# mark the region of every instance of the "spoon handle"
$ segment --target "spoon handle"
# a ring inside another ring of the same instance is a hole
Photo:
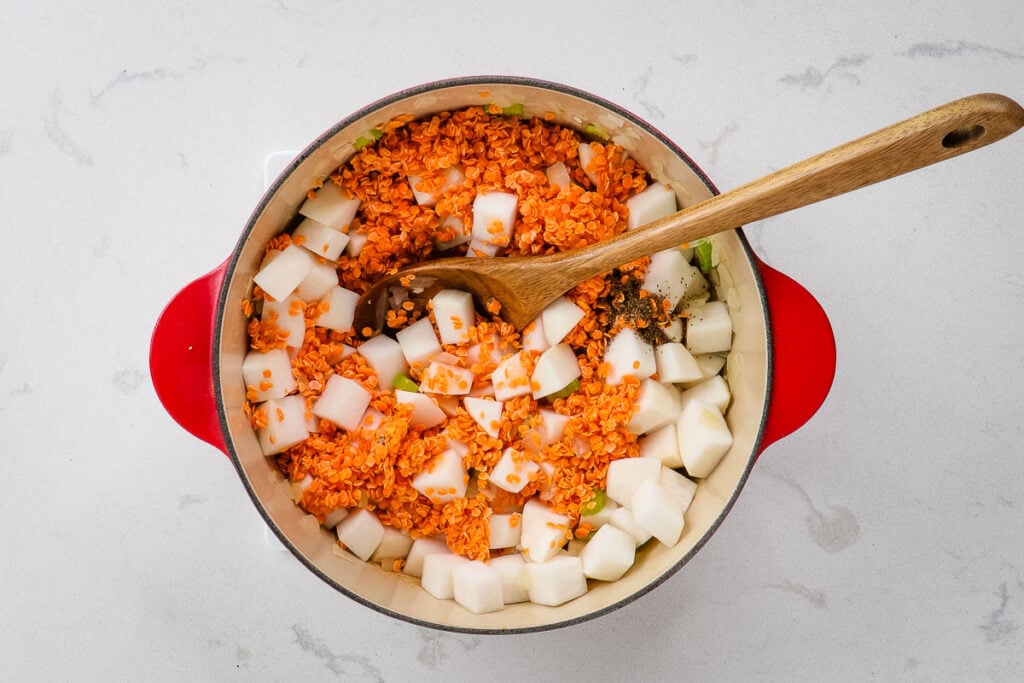
[[[1000,140],[1024,126],[1024,109],[1010,98],[996,94],[978,94],[951,102],[814,156],[637,229],[586,248],[586,270],[595,275],[643,256],[817,202],[957,156]],[[586,271],[575,275],[586,277]]]

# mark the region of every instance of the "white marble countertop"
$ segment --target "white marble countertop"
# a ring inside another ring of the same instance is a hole
[[[478,637],[433,631],[388,619],[339,595],[264,537],[262,522],[226,458],[179,428],[164,412],[148,380],[148,343],[155,318],[176,290],[226,258],[263,188],[262,161],[269,152],[302,147],[337,120],[378,97],[423,82],[461,74],[516,74],[563,82],[611,99],[652,122],[686,150],[723,189],[925,109],[973,92],[996,91],[1024,101],[1024,4],[1013,0],[830,3],[820,2],[623,3],[275,2],[163,3],[16,3],[0,19],[0,170],[3,196],[0,277],[5,324],[0,330],[0,448],[6,480],[0,500],[0,632],[5,676],[12,679],[277,680],[301,675],[352,680],[459,680],[464,676],[536,680],[1012,680],[1024,669],[1024,304],[1024,134],[939,166],[746,229],[757,253],[813,291],[830,315],[838,343],[838,370],[830,397],[809,425],[768,449],[724,525],[692,562],[654,592],[604,618],[556,631],[513,637]]]

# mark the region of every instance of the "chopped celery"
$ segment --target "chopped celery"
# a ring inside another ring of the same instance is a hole
[[[554,400],[564,398],[577,391],[580,387],[580,383],[578,379],[573,379],[570,383],[561,389],[552,393],[547,396],[548,400]]]
[[[403,373],[398,373],[392,382],[393,388],[400,390],[412,392],[418,392],[419,387],[412,379]]]
[[[384,134],[383,130],[376,128],[372,128],[369,132],[372,137],[375,141],[380,139]]]
[[[584,132],[589,135],[604,141],[609,141],[611,137],[607,130],[598,124],[592,123],[586,125]]]
[[[592,497],[586,502],[581,505],[580,510],[580,516],[587,516],[599,513],[604,507],[607,499],[606,494],[602,489],[594,489]]]
[[[522,103],[516,103],[502,108],[501,111],[502,114],[508,116],[522,116],[524,113],[524,107]]]
[[[695,243],[694,248],[700,270],[706,275],[710,273],[713,267],[712,260],[712,247],[711,242],[705,239],[701,239]]]
[[[374,128],[367,131],[366,133],[355,140],[354,144],[356,151],[358,151],[380,139],[385,134],[381,129]]]

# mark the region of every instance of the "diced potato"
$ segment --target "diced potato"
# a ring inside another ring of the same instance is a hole
[[[543,318],[539,316],[525,327],[522,332],[522,346],[524,350],[542,352],[547,350],[551,345],[546,336],[544,330]]]
[[[542,563],[527,562],[525,567],[529,578],[529,597],[531,602],[542,605],[557,606],[583,595],[588,590],[581,559],[567,555],[560,555]]]
[[[301,246],[318,256],[333,261],[337,259],[348,244],[350,238],[347,234],[323,224],[310,218],[305,218],[296,228],[293,233],[293,241],[301,242]]]
[[[416,577],[422,577],[424,558],[429,555],[436,554],[453,554],[442,537],[426,537],[414,539],[409,551],[402,569],[403,573]]]
[[[408,366],[399,343],[387,335],[378,335],[362,343],[357,350],[377,375],[379,389],[383,391],[390,389],[396,376],[408,372]]]
[[[522,555],[517,553],[492,558],[489,563],[490,567],[499,575],[501,581],[503,601],[505,605],[523,602],[529,600],[528,584],[529,580]]]
[[[561,188],[568,187],[571,183],[571,178],[568,170],[566,166],[563,162],[557,162],[547,167],[546,172],[546,176],[549,184]]]
[[[524,448],[538,453],[543,447],[559,441],[562,437],[566,425],[571,418],[567,415],[560,414],[549,408],[541,408],[533,419],[529,428],[523,439]]]
[[[679,249],[670,249],[652,254],[641,288],[647,291],[656,294],[669,302],[671,308],[675,308],[687,290],[687,286],[691,271],[691,266]]]
[[[679,449],[685,467],[690,476],[700,478],[707,477],[732,445],[732,435],[721,413],[715,405],[694,399],[685,406],[679,418],[678,425]]]
[[[287,346],[295,348],[302,346],[305,334],[305,321],[304,304],[297,296],[291,295],[281,300],[273,301],[264,301],[262,315],[262,320],[267,321],[273,319],[276,325],[287,334],[285,338]]]
[[[676,420],[648,433],[638,441],[639,451],[640,456],[658,459],[667,467],[681,467],[683,463],[679,452]]]
[[[323,527],[327,529],[332,529],[336,527],[338,523],[339,523],[348,516],[350,512],[349,508],[341,507],[325,515]]]
[[[490,376],[495,398],[502,401],[506,401],[517,396],[526,395],[532,392],[530,377],[525,368],[522,352],[511,355],[502,361]]]
[[[669,322],[669,323],[661,327],[661,328],[669,342],[682,342],[683,338],[684,327],[683,320],[678,317],[673,317]]]
[[[598,529],[592,538],[585,544],[580,553],[583,572],[586,577],[604,581],[616,581],[634,564],[636,544],[633,536],[611,525],[605,525]]]
[[[671,547],[677,543],[684,527],[684,516],[676,500],[663,490],[655,480],[647,479],[637,488],[632,497],[630,507],[637,524],[646,530],[655,538],[666,546]]]
[[[628,506],[636,489],[646,480],[658,481],[662,465],[660,459],[641,457],[635,458],[623,458],[610,462],[607,469],[606,486],[606,495],[624,506]]]
[[[449,600],[454,598],[454,588],[452,572],[455,567],[471,562],[468,558],[454,554],[431,554],[424,557],[421,581],[421,587],[437,599]]]
[[[513,493],[517,493],[530,483],[530,477],[539,470],[539,464],[529,459],[521,452],[509,446],[503,451],[503,455],[492,469],[489,476],[488,481],[497,487]]]
[[[243,380],[248,388],[255,390],[256,396],[253,402],[260,402],[274,398],[282,398],[295,390],[296,384],[292,371],[291,362],[287,352],[283,349],[272,349],[266,352],[254,351],[248,352],[243,360],[242,367]]]
[[[580,165],[586,176],[595,184],[597,183],[597,177],[594,168],[590,167],[595,154],[589,142],[584,141],[578,144],[578,156]]]
[[[413,540],[407,531],[384,525],[383,534],[381,541],[371,556],[370,561],[378,563],[389,560],[404,559],[412,546]]]
[[[627,228],[631,230],[676,212],[677,206],[675,194],[670,188],[659,182],[654,182],[642,191],[626,201],[626,206],[629,211],[629,215],[627,219]]]
[[[560,296],[542,310],[541,317],[545,337],[551,346],[559,344],[565,337],[585,317],[585,311],[565,296]]]
[[[408,180],[417,204],[424,206],[434,206],[440,196],[450,189],[462,184],[465,179],[465,175],[461,168],[456,165],[445,169],[443,182],[436,192],[431,192],[419,187],[420,183],[421,177],[416,175],[409,175]]]
[[[483,241],[472,237],[467,248],[466,257],[492,257],[496,255],[499,249],[497,245],[490,242]]]
[[[681,410],[690,400],[698,400],[715,405],[721,413],[725,413],[731,399],[731,393],[727,381],[720,375],[715,375],[689,387],[680,394],[681,402]]]
[[[448,449],[431,462],[427,469],[413,476],[411,484],[415,489],[436,504],[446,503],[457,497],[465,495],[468,481],[468,473],[464,466],[462,457],[454,449]]]
[[[499,434],[500,423],[504,405],[502,401],[476,397],[468,396],[463,399],[463,404],[469,414],[490,436],[497,438]]]
[[[487,564],[478,560],[467,563],[460,563],[453,567],[451,571],[454,601],[473,613],[482,614],[500,610],[504,605],[501,576]]]
[[[328,377],[324,390],[312,406],[312,412],[315,416],[326,419],[347,430],[354,430],[359,427],[368,406],[372,397],[370,393],[357,382],[351,379],[335,374]]]
[[[420,389],[425,392],[452,396],[463,396],[469,393],[475,378],[471,370],[454,365],[433,360],[421,376]]]
[[[702,373],[702,377],[706,378],[714,376],[720,373],[726,363],[726,354],[695,354],[694,358],[698,365]]]
[[[567,542],[570,522],[570,517],[555,512],[545,504],[535,499],[525,502],[522,515],[522,530],[521,543],[524,555],[531,563],[543,563],[553,557]]]
[[[494,513],[488,518],[489,528],[489,549],[513,548],[520,543],[522,531],[521,513]]]
[[[259,405],[259,409],[265,410],[267,418],[267,426],[257,430],[257,436],[262,452],[269,456],[283,451],[305,440],[309,434],[306,424],[306,401],[301,395],[296,394],[278,399],[271,399]]]
[[[317,191],[314,196],[305,200],[298,210],[300,214],[335,229],[340,230],[349,226],[354,218],[360,204],[360,200],[347,192],[333,182],[329,180]]]
[[[449,215],[440,221],[438,235],[434,240],[435,247],[440,251],[444,251],[471,240],[471,233],[466,230],[463,220],[454,215]]]
[[[395,390],[396,399],[398,403],[411,405],[413,409],[410,425],[427,429],[439,425],[446,419],[445,413],[431,397],[420,393],[401,390]]]
[[[607,380],[608,384],[617,385],[621,383],[623,377],[630,375],[642,380],[651,376],[656,372],[656,362],[653,347],[642,339],[632,328],[624,327],[609,341],[604,353],[603,360],[610,365],[610,371]]]
[[[632,417],[625,427],[634,434],[644,434],[663,426],[677,419],[678,415],[678,407],[672,395],[674,389],[653,379],[648,378],[641,381]]]
[[[680,473],[668,467],[663,467],[660,475],[658,481],[659,486],[675,500],[684,513],[689,507],[696,493],[697,488],[697,484]]]
[[[328,305],[328,310],[318,316],[314,322],[318,326],[342,332],[352,331],[355,309],[360,295],[353,291],[336,285],[329,289],[322,299]]]
[[[446,289],[439,292],[432,298],[433,311],[440,339],[443,344],[457,344],[469,340],[469,328],[474,325],[475,319],[472,297],[470,293],[457,290]]]
[[[686,345],[691,354],[718,353],[730,350],[732,341],[732,323],[726,305],[720,301],[710,301],[700,305],[689,307],[686,329]]]
[[[571,346],[565,343],[558,343],[542,353],[536,364],[530,379],[530,383],[534,398],[540,398],[556,392],[564,388],[574,380],[581,376],[581,371],[578,360]]]
[[[696,360],[683,344],[678,342],[669,342],[655,347],[655,357],[658,377],[661,382],[674,383],[690,382],[700,380],[703,376],[701,369]]]
[[[253,278],[255,284],[277,301],[282,301],[295,291],[299,284],[313,267],[314,261],[307,250],[294,245],[289,245],[274,258],[269,260]]]
[[[419,320],[398,331],[395,337],[408,364],[413,367],[422,366],[430,361],[433,357],[442,352],[442,348],[432,323],[428,317],[424,317]]]
[[[368,234],[359,230],[354,230],[347,233],[350,239],[348,244],[345,250],[346,254],[352,257],[358,257],[362,248],[368,240]]]
[[[337,525],[335,529],[337,537],[345,546],[349,550],[363,561],[368,561],[384,537],[384,526],[373,512],[363,508],[356,508]]]
[[[315,258],[313,266],[297,287],[296,296],[304,302],[317,301],[324,297],[331,289],[339,284],[337,272],[333,263],[316,261]]]
[[[637,547],[647,542],[652,536],[648,531],[637,523],[630,509],[626,506],[622,506],[612,512],[609,522],[611,525],[628,533],[634,538]]]
[[[490,244],[500,248],[509,244],[518,210],[518,196],[514,193],[495,191],[478,193],[473,204],[473,222],[472,235],[474,239],[482,243]]]

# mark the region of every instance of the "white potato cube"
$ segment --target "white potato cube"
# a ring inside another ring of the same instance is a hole
[[[522,352],[511,355],[501,362],[490,376],[494,391],[494,395],[497,400],[505,401],[518,396],[532,393],[530,377],[525,367]]]
[[[349,242],[349,236],[339,230],[330,227],[310,218],[305,218],[296,228],[293,233],[293,241],[301,243],[301,246],[320,257],[333,261],[339,257]]]
[[[349,237],[349,242],[345,250],[346,254],[352,257],[358,257],[361,251],[361,250],[368,240],[368,234],[359,230],[354,230],[347,233]]]
[[[711,377],[720,373],[726,362],[726,354],[695,354],[694,358],[698,365],[702,373],[703,378]]]
[[[634,538],[637,547],[647,542],[652,536],[648,531],[637,523],[630,509],[626,506],[622,506],[613,511],[609,521],[611,525],[628,533]]]
[[[679,449],[685,467],[689,475],[696,478],[707,477],[732,445],[732,436],[723,416],[716,406],[699,400],[691,400],[684,408],[678,420]]]
[[[396,339],[407,362],[412,367],[421,367],[430,361],[435,356],[443,351],[432,323],[428,317],[424,317],[397,332]]]
[[[467,247],[466,257],[492,257],[496,255],[499,249],[497,245],[492,243],[473,238]]]
[[[348,508],[343,507],[332,511],[325,516],[322,526],[327,529],[332,529],[336,527],[338,523],[339,523],[348,516],[351,510]]]
[[[523,438],[524,448],[538,453],[543,447],[561,440],[567,423],[571,418],[567,415],[560,414],[549,408],[541,408],[533,419],[529,429]]]
[[[655,347],[655,358],[659,381],[669,383],[680,383],[700,380],[703,376],[701,369],[696,360],[683,344],[678,342],[669,342]]]
[[[508,245],[511,239],[518,208],[518,196],[514,193],[495,191],[478,193],[473,204],[473,222],[472,235],[475,240],[484,243],[488,243],[500,248]]]
[[[610,366],[609,375],[607,379],[608,384],[617,385],[622,382],[622,378],[628,375],[643,379],[650,377],[656,372],[656,362],[653,347],[641,338],[632,328],[624,327],[612,339],[605,348],[603,359]]]
[[[586,593],[587,585],[580,558],[567,555],[560,555],[542,563],[528,562],[525,567],[529,578],[529,597],[531,602],[542,605],[557,606],[576,598]]]
[[[700,305],[689,307],[686,329],[686,345],[691,354],[718,353],[730,350],[732,341],[732,323],[726,305],[720,301],[710,301]]]
[[[444,251],[461,244],[470,241],[471,235],[466,229],[463,220],[454,215],[448,215],[439,223],[439,230],[434,240],[435,247],[440,251]]]
[[[504,604],[501,576],[487,564],[478,560],[467,563],[461,563],[452,568],[453,596],[456,602],[471,612],[477,614],[487,613],[500,610]]]
[[[353,291],[336,285],[330,288],[321,300],[327,304],[328,309],[317,317],[314,323],[318,326],[342,332],[352,331],[355,309],[360,295]]]
[[[677,419],[679,413],[678,406],[673,394],[676,390],[653,379],[648,378],[641,381],[632,417],[625,427],[634,434],[643,434],[661,427]]]
[[[381,541],[371,556],[370,561],[379,563],[399,559],[404,559],[408,554],[413,542],[408,532],[386,525],[383,528],[383,535]]]
[[[465,179],[465,175],[460,166],[451,166],[444,170],[444,179],[441,185],[437,190],[432,192],[420,186],[421,176],[413,175],[408,176],[408,180],[417,204],[425,206],[434,206],[440,196],[450,189],[462,184]]]
[[[262,320],[267,321],[273,319],[278,328],[286,333],[285,342],[287,346],[295,348],[301,347],[305,334],[305,310],[304,303],[297,296],[291,295],[281,300],[263,302]]]
[[[585,311],[565,296],[560,296],[542,310],[541,317],[545,336],[549,344],[553,346],[559,344],[585,316]]]
[[[611,517],[614,511],[620,507],[613,499],[607,498],[602,508],[598,512],[591,515],[582,515],[580,518],[580,524],[588,524],[592,529],[597,529],[611,522]]]
[[[654,182],[642,191],[628,199],[625,203],[629,213],[627,220],[627,228],[631,230],[676,212],[677,208],[676,196],[670,188],[659,182]]]
[[[465,409],[481,428],[492,437],[497,438],[499,434],[504,403],[500,401],[486,398],[467,396],[463,400]]]
[[[489,526],[489,549],[498,549],[515,547],[520,543],[522,531],[522,515],[518,513],[496,513],[490,515],[488,520]]]
[[[659,486],[675,500],[684,514],[689,507],[696,493],[697,488],[697,484],[680,473],[668,467],[663,467],[660,475],[658,481]]]
[[[454,598],[453,570],[457,566],[467,564],[471,561],[467,558],[453,553],[451,554],[431,554],[424,557],[421,580],[421,587],[436,598],[444,600],[449,600]]]
[[[565,544],[569,538],[570,518],[554,511],[543,503],[534,498],[525,503],[522,515],[522,531],[521,542],[524,556],[532,563],[543,563],[553,557]]]
[[[260,402],[274,398],[282,398],[295,390],[296,384],[292,371],[291,363],[288,353],[283,349],[272,349],[266,352],[256,351],[249,351],[243,360],[242,367],[243,380],[248,388],[255,390],[256,394],[254,402]]]
[[[686,289],[681,300],[681,305],[686,306],[697,305],[707,300],[710,295],[710,286],[706,278],[697,266],[691,265],[689,274],[685,281],[686,283]]]
[[[292,294],[313,267],[314,261],[307,250],[294,245],[289,245],[273,259],[267,259],[266,263],[253,278],[255,284],[277,301],[282,301]]]
[[[359,427],[371,399],[371,394],[356,381],[333,373],[327,380],[324,390],[312,406],[312,412],[315,416],[326,419],[347,430],[352,431]]]
[[[475,324],[475,319],[472,296],[469,292],[447,289],[439,292],[432,298],[433,311],[440,339],[443,344],[457,344],[469,340],[469,328]]]
[[[269,456],[283,451],[305,440],[309,435],[306,418],[306,401],[301,395],[296,394],[278,399],[271,399],[258,406],[265,411],[267,418],[267,426],[257,430],[257,436],[262,452]]]
[[[727,381],[720,375],[715,375],[689,387],[680,393],[681,403],[681,408],[685,408],[686,404],[692,400],[698,400],[715,405],[721,413],[725,413],[731,399],[731,393]]]
[[[542,353],[536,364],[530,379],[530,385],[533,391],[534,398],[540,398],[556,392],[564,388],[571,382],[581,376],[581,371],[578,360],[571,346],[565,343],[558,343]]]
[[[525,562],[521,554],[516,553],[492,558],[489,562],[489,566],[499,575],[501,581],[503,601],[505,605],[529,601],[528,584],[529,580],[525,566]]]
[[[329,227],[340,230],[350,225],[360,205],[360,200],[344,190],[329,179],[311,198],[307,198],[299,208],[299,213]]]
[[[636,547],[634,536],[611,525],[605,525],[598,529],[594,535],[584,546],[579,555],[585,577],[606,581],[616,581],[634,564]]]
[[[400,374],[408,372],[408,366],[399,343],[387,335],[378,335],[362,343],[357,350],[363,357],[376,374],[378,381],[378,390],[386,391],[392,388],[395,377]]]
[[[522,332],[521,342],[523,350],[542,352],[548,349],[551,345],[546,336],[544,330],[543,318],[539,316],[525,327]]]
[[[606,495],[621,505],[628,506],[636,489],[646,480],[658,481],[662,465],[660,459],[641,457],[634,458],[623,458],[610,462],[607,469],[606,484]]]
[[[427,537],[414,539],[407,555],[405,563],[402,568],[403,573],[416,577],[422,577],[424,558],[430,554],[453,554],[442,537]]]
[[[384,537],[384,526],[373,512],[363,508],[356,508],[335,527],[337,537],[345,546],[349,550],[363,561],[368,561]]]
[[[683,338],[684,328],[683,320],[678,317],[673,317],[667,324],[661,327],[662,330],[669,342],[682,342]]]
[[[691,267],[681,251],[673,248],[652,254],[641,288],[657,295],[669,302],[671,308],[675,308],[686,292],[688,281],[690,277]]]
[[[469,393],[474,380],[474,376],[471,370],[435,360],[431,362],[421,376],[420,389],[425,392],[449,396],[463,396]]]
[[[636,522],[660,542],[669,547],[674,546],[678,541],[684,527],[684,518],[683,513],[676,500],[663,490],[655,480],[645,480],[634,493],[630,507]]]
[[[593,167],[591,167],[591,163],[595,155],[594,151],[591,147],[589,142],[584,141],[578,144],[578,156],[580,165],[586,176],[595,184],[597,183],[597,176]]]
[[[313,266],[297,287],[296,294],[302,301],[307,302],[320,300],[334,287],[339,283],[336,269],[333,263],[327,262],[320,262],[315,260]]]
[[[530,477],[540,469],[539,464],[527,458],[524,453],[508,446],[504,451],[502,456],[492,469],[489,476],[488,481],[498,487],[513,493],[517,493],[530,483]]]
[[[413,410],[410,422],[411,426],[427,429],[442,424],[447,417],[444,412],[432,398],[424,394],[395,389],[396,403],[412,405]]]
[[[413,487],[435,504],[444,504],[458,497],[465,495],[468,482],[468,473],[464,466],[462,457],[454,449],[448,449],[434,459],[430,464],[427,469],[413,476],[411,483]]]
[[[571,178],[567,166],[562,162],[556,162],[546,168],[545,173],[549,184],[561,188],[568,187],[571,183]]]
[[[640,456],[658,459],[667,467],[681,467],[683,463],[679,452],[676,420],[648,433],[638,441],[639,451]]]

